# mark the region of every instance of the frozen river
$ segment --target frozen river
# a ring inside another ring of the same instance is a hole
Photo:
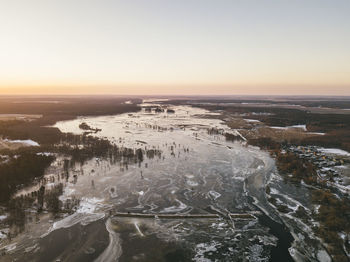
[[[27,250],[26,254],[34,261],[85,261],[89,260],[108,261],[268,261],[278,242],[277,235],[269,230],[271,222],[258,218],[262,211],[277,219],[276,215],[267,203],[265,195],[265,183],[276,170],[273,159],[265,152],[241,142],[230,142],[220,133],[227,132],[239,135],[236,131],[230,129],[220,120],[215,118],[216,114],[200,109],[187,106],[172,106],[175,113],[157,112],[145,110],[136,113],[111,116],[85,117],[70,121],[59,122],[55,125],[63,132],[68,133],[81,134],[85,131],[78,127],[83,123],[101,130],[93,135],[108,139],[120,147],[148,150],[152,149],[162,155],[145,156],[140,164],[113,164],[109,161],[101,159],[93,159],[80,167],[73,167],[72,171],[78,173],[77,179],[66,182],[61,201],[80,199],[80,204],[75,213],[56,221],[41,222],[39,231],[37,226],[28,227],[27,231],[32,237],[31,243],[20,238],[13,249]],[[115,212],[149,214],[219,214],[219,218],[185,219],[178,218],[168,219],[112,216]],[[227,217],[229,213],[253,215],[249,219]],[[212,128],[222,131],[213,134],[207,131]],[[66,242],[78,245],[75,249]],[[286,256],[288,245],[281,255]],[[72,238],[66,239],[70,233]],[[102,232],[97,236],[97,231]],[[57,247],[54,243],[63,247]]]

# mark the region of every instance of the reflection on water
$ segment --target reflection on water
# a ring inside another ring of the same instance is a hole
[[[41,229],[35,233],[37,226],[29,226],[25,234],[33,238],[30,242],[32,247],[34,242],[37,247],[27,252],[35,260],[40,260],[51,248],[36,239],[62,239],[62,234],[75,230],[81,235],[88,234],[84,227],[93,226],[105,232],[103,252],[92,238],[78,253],[91,255],[80,257],[100,261],[114,261],[117,257],[121,261],[240,261],[245,258],[251,261],[265,261],[269,259],[271,248],[276,245],[277,239],[255,218],[229,218],[228,213],[251,213],[258,209],[249,201],[248,196],[253,198],[257,206],[269,213],[270,211],[265,199],[264,188],[265,181],[275,169],[273,161],[267,153],[240,143],[226,142],[223,132],[213,133],[207,131],[212,128],[232,133],[220,120],[207,117],[209,113],[202,109],[183,106],[171,107],[176,113],[156,112],[145,108],[141,112],[114,116],[86,117],[55,124],[63,132],[81,134],[87,131],[79,128],[79,124],[86,123],[91,127],[102,130],[91,135],[107,138],[121,147],[149,150],[154,149],[162,154],[148,155],[138,164],[111,163],[110,161],[96,158],[89,161],[82,166],[72,168],[72,172],[76,172],[75,179],[65,183],[63,194],[59,199],[64,202],[79,199],[79,204],[74,213],[56,221],[46,221],[42,218],[40,224]],[[192,219],[135,218],[113,216],[114,212],[154,214],[200,214],[215,213],[220,214],[220,218]],[[28,248],[29,242],[19,236],[14,254],[18,254],[20,249]],[[58,252],[55,259],[64,259]],[[72,245],[80,242],[72,238]],[[104,221],[105,227],[101,228],[101,221]],[[70,250],[67,246],[65,253]]]

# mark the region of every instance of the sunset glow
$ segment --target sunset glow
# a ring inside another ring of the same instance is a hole
[[[2,3],[0,11],[0,94],[185,94],[234,94],[350,95],[350,2],[346,0],[334,1],[220,1],[70,1],[16,0]]]

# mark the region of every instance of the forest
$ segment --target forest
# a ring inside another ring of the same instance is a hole
[[[37,177],[43,176],[46,168],[51,164],[55,157],[51,156],[39,155],[27,152],[24,152],[19,155],[11,157],[9,161],[5,163],[0,165],[0,203],[3,203],[9,200],[11,195],[17,190],[19,185],[27,184]]]

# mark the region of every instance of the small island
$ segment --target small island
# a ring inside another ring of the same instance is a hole
[[[95,132],[96,133],[102,131],[102,129],[95,128],[91,127],[85,122],[84,122],[80,124],[79,127],[79,128],[83,130]]]

